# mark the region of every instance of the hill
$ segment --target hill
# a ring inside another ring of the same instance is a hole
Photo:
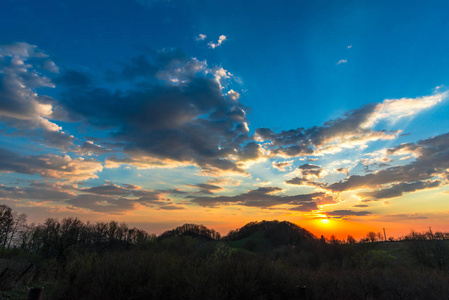
[[[218,240],[221,238],[221,234],[212,229],[210,229],[202,225],[190,224],[185,224],[172,230],[166,231],[159,236],[157,240],[160,240],[172,237],[181,236],[188,236],[200,239],[209,240]]]
[[[268,250],[285,245],[297,245],[300,243],[305,241],[316,240],[316,237],[312,233],[297,225],[287,221],[263,221],[259,222],[251,222],[238,229],[230,231],[227,236],[223,237],[223,240],[229,241],[232,247],[243,248],[254,251],[259,251]]]

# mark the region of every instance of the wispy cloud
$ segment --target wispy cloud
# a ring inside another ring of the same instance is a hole
[[[338,61],[337,64],[338,65],[343,64],[349,62],[345,59],[342,59]]]
[[[367,211],[363,211],[343,210],[333,210],[335,211],[326,212],[326,215],[331,218],[337,218],[346,219],[349,217],[354,217],[371,215],[372,213]]]
[[[206,39],[207,37],[207,35],[205,34],[200,34],[194,38],[196,39],[194,40],[201,41],[202,41]]]
[[[259,187],[258,189],[249,191],[243,194],[232,196],[199,197],[191,197],[191,202],[195,203],[201,206],[214,207],[221,205],[226,205],[233,204],[254,207],[266,208],[281,205],[289,205],[297,208],[306,205],[308,211],[316,210],[317,208],[316,202],[322,200],[321,198],[327,198],[326,193],[317,193],[297,195],[289,196],[280,194],[283,190],[278,187]]]

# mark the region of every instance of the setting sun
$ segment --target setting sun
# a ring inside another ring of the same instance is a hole
[[[330,220],[328,219],[321,219],[320,221],[321,223],[326,225],[330,223]]]

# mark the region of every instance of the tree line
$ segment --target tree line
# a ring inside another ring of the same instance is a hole
[[[221,238],[219,233],[202,225],[186,224],[157,236],[119,222],[83,222],[76,218],[65,218],[61,220],[50,218],[41,224],[27,224],[26,215],[15,212],[6,205],[0,205],[0,299],[26,299],[25,288],[33,286],[44,286],[44,296],[48,299],[400,299],[445,299],[449,293],[449,244],[447,233],[435,232],[430,229],[425,233],[412,232],[403,238],[389,241],[377,233],[368,233],[366,237],[358,241],[351,236],[341,241],[333,236],[328,239],[316,237],[305,229],[289,222],[271,221],[251,222]]]

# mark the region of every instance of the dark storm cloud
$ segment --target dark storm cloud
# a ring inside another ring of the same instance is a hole
[[[265,208],[285,204],[300,206],[307,203],[316,202],[327,195],[324,193],[316,193],[300,195],[286,196],[273,194],[282,191],[282,189],[275,187],[261,187],[256,190],[251,190],[246,193],[234,196],[199,197],[190,197],[192,202],[201,206],[212,207],[220,205],[237,204],[250,207],[258,207]]]
[[[80,118],[94,126],[110,130],[115,141],[124,143],[124,151],[133,161],[146,156],[161,160],[169,160],[186,163],[194,163],[205,169],[213,168],[238,172],[244,172],[236,162],[238,158],[243,160],[254,159],[259,156],[259,145],[255,143],[243,144],[248,138],[244,107],[237,101],[224,96],[218,78],[213,69],[208,69],[205,63],[183,56],[176,52],[162,52],[158,56],[146,59],[146,56],[139,57],[124,67],[121,76],[127,79],[142,78],[143,83],[125,91],[113,91],[99,87],[79,88],[73,85],[62,94],[61,101],[74,118]]]
[[[356,194],[364,199],[376,199],[374,200],[382,199],[386,199],[390,198],[399,197],[403,195],[403,193],[412,192],[425,189],[434,188],[439,186],[444,182],[437,180],[435,181],[421,181],[410,183],[403,183],[392,185],[391,187],[384,189],[367,192],[363,192]]]
[[[381,192],[380,195],[394,194],[396,190],[400,191],[402,189],[413,188],[413,186],[419,186],[419,182],[427,180],[439,175],[444,176],[449,166],[449,133],[422,140],[415,144],[405,144],[388,150],[387,153],[394,154],[403,151],[411,152],[418,156],[415,161],[405,165],[390,167],[373,174],[368,174],[363,176],[355,175],[349,177],[345,180],[330,185],[326,188],[334,192],[342,192],[347,190],[351,190],[363,188],[375,188],[387,184],[400,183],[396,188]],[[400,185],[402,183],[409,183],[412,185]],[[437,184],[435,180],[433,185]]]

